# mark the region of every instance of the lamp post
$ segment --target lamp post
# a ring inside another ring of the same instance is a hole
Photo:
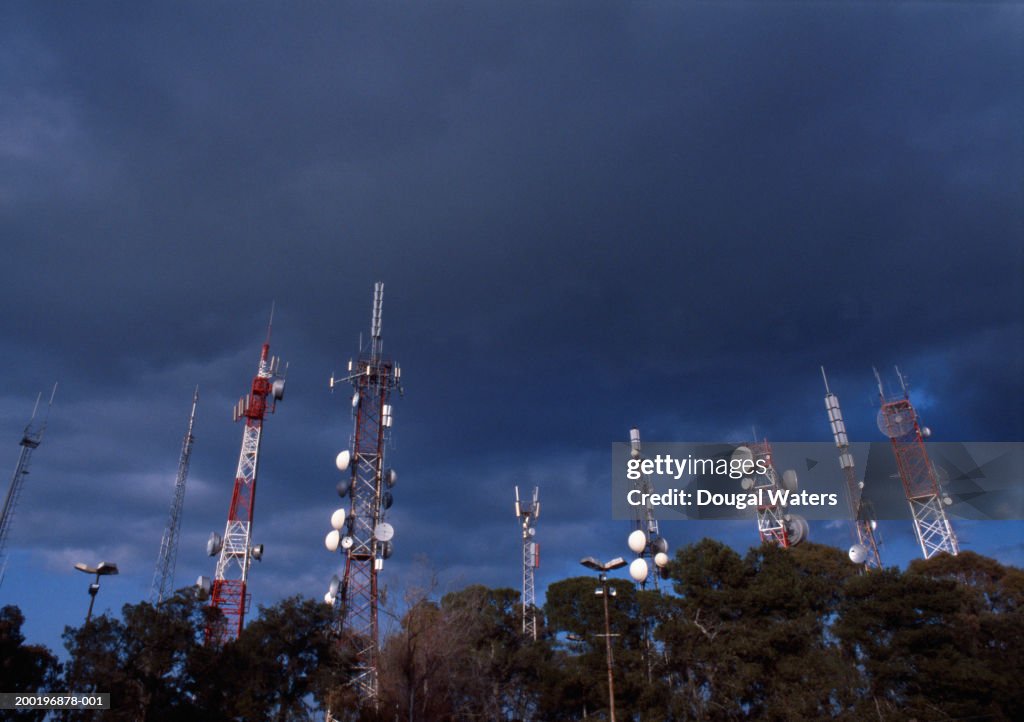
[[[90,584],[88,592],[90,596],[90,602],[85,623],[87,626],[91,620],[91,616],[95,599],[100,587],[99,580],[101,576],[112,575],[118,574],[118,568],[116,564],[108,562],[102,562],[96,567],[91,567],[83,563],[75,563],[74,568],[86,574],[95,574],[95,581]]]
[[[603,598],[605,625],[606,657],[608,680],[610,722],[616,722],[614,695],[613,661],[611,641],[608,597],[615,595],[615,588],[609,586],[607,579],[607,572],[625,566],[626,562],[623,558],[619,557],[604,563],[598,561],[592,557],[587,557],[580,561],[582,565],[599,573],[599,586],[595,593]]]

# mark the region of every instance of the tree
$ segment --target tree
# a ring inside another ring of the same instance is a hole
[[[0,609],[0,690],[28,693],[43,691],[52,691],[58,688],[57,682],[60,666],[56,657],[45,647],[37,645],[26,645],[21,629],[25,621],[24,616],[17,606],[9,605]],[[11,712],[11,718],[18,720],[42,720],[45,716],[45,711],[24,711],[16,713]]]

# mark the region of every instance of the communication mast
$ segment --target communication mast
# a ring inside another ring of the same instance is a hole
[[[650,559],[657,570],[653,577],[653,585],[656,591],[659,585],[659,577],[667,579],[668,543],[660,534],[657,520],[649,496],[645,496],[646,503],[636,508],[633,525],[634,529],[630,534],[627,541],[629,547],[638,557],[631,563],[629,571],[639,589],[645,589],[651,564],[646,560]],[[630,429],[631,458],[638,460],[642,458],[640,435],[638,428]],[[643,474],[633,487],[645,495],[654,494],[654,488],[648,475]]]
[[[784,471],[780,479],[773,462],[772,447],[768,439],[759,442],[755,441],[735,448],[731,458],[754,462],[754,469],[751,475],[743,478],[741,485],[745,491],[759,494],[761,499],[768,502],[757,506],[756,510],[759,536],[762,543],[771,543],[786,548],[799,544],[809,536],[809,524],[802,515],[788,512],[787,507],[781,504],[772,503],[772,492],[786,490],[795,494],[798,490],[798,480],[795,470],[789,469]],[[764,473],[757,472],[763,467]]]
[[[379,648],[378,605],[379,598],[378,575],[392,552],[393,527],[385,521],[386,510],[393,504],[392,488],[397,480],[397,473],[383,464],[393,419],[390,398],[393,390],[401,391],[401,367],[382,356],[381,324],[384,283],[377,282],[374,288],[369,351],[360,350],[359,358],[348,362],[348,376],[330,379],[331,390],[341,382],[350,382],[354,390],[351,403],[354,425],[350,446],[336,456],[336,467],[347,473],[337,485],[338,495],[349,504],[335,511],[331,520],[333,529],[324,541],[331,553],[340,550],[345,559],[343,579],[333,578],[325,600],[336,608],[338,632],[346,633],[355,650],[355,677],[353,681],[360,701],[376,707],[378,698],[378,666]]]
[[[920,425],[918,416],[909,399],[908,387],[903,376],[896,366],[902,395],[887,397],[878,369],[874,370],[879,390],[881,405],[877,418],[877,426],[891,441],[900,476],[913,518],[915,533],[925,560],[941,552],[957,555],[959,551],[958,541],[946,514],[945,507],[952,504],[952,498],[943,492],[924,445],[924,439],[932,434],[929,428]]]
[[[192,434],[198,398],[198,385],[194,392],[190,416],[180,455],[174,496],[170,510],[167,525],[162,538],[151,589],[151,602],[157,606],[173,592],[174,578],[177,551],[186,483],[194,438]]]
[[[535,525],[540,513],[539,488],[535,487],[532,501],[521,502],[517,485],[515,491],[515,512],[521,523],[522,537],[522,630],[524,635],[536,641],[537,631],[535,595],[534,570],[539,567],[539,544],[533,540],[536,532]]]
[[[273,310],[266,340],[263,345],[257,372],[253,379],[250,393],[239,400],[233,411],[234,421],[244,420],[243,439],[224,534],[212,533],[207,544],[207,555],[218,557],[213,584],[204,576],[197,581],[202,596],[209,594],[212,606],[220,609],[226,617],[226,628],[207,628],[206,643],[220,643],[241,634],[250,599],[246,589],[250,563],[263,557],[263,544],[252,545],[251,537],[260,446],[265,415],[275,411],[277,402],[283,399],[285,387],[284,375],[279,373],[280,359],[269,356]]]
[[[24,430],[20,443],[21,449],[16,467],[8,488],[0,516],[0,586],[5,576],[7,562],[6,547],[15,509],[20,496],[25,476],[28,475],[32,453],[41,443],[56,390],[56,382],[53,387],[45,416],[39,426],[34,426],[36,416],[41,398],[41,392],[38,396],[30,419]]]
[[[823,365],[821,369],[826,390],[825,405],[834,439],[839,455],[839,463],[844,475],[846,483],[847,499],[850,506],[856,541],[849,551],[849,558],[856,564],[862,564],[866,570],[880,569],[882,565],[875,533],[877,523],[870,513],[870,506],[863,501],[863,482],[857,479],[854,460],[849,447],[849,442],[838,398],[830,389]]]

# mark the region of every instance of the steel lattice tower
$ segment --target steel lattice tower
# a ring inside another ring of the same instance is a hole
[[[857,478],[854,459],[849,447],[849,441],[837,396],[830,390],[824,368],[821,369],[826,390],[825,405],[834,439],[839,455],[839,461],[846,483],[847,499],[850,507],[856,539],[856,543],[849,551],[850,558],[855,563],[862,564],[866,570],[880,569],[882,565],[875,530],[876,523],[869,512],[869,506],[862,500],[863,493],[862,484]]]
[[[285,380],[279,373],[279,358],[269,356],[270,340],[270,326],[268,326],[267,340],[263,345],[257,372],[253,379],[250,393],[239,401],[234,410],[234,420],[245,420],[240,454],[223,537],[213,534],[206,550],[212,556],[219,553],[214,579],[210,590],[211,606],[219,608],[225,616],[225,628],[206,630],[206,642],[219,643],[239,635],[244,625],[244,617],[249,605],[249,597],[246,588],[251,561],[262,559],[263,545],[252,545],[251,538],[257,476],[264,416],[275,411],[277,401],[283,399]],[[199,587],[204,591],[208,581],[200,577]]]
[[[668,542],[660,535],[658,522],[654,514],[653,506],[647,496],[648,502],[641,507],[636,507],[632,532],[627,543],[636,554],[638,559],[644,559],[647,569],[654,572],[652,576],[654,589],[659,590],[659,577],[668,572],[666,566],[657,564],[659,554],[668,554]],[[630,432],[631,458],[642,459],[640,435],[638,428],[632,428]],[[635,483],[634,488],[645,494],[653,494],[655,490],[648,474],[641,474],[641,478]],[[645,572],[642,579],[635,579],[638,589],[646,589],[648,576]]]
[[[361,702],[376,707],[378,696],[378,678],[379,636],[378,613],[379,594],[378,577],[384,562],[391,554],[393,529],[385,520],[385,513],[392,503],[391,489],[398,475],[384,465],[392,420],[391,394],[395,389],[401,393],[401,367],[382,356],[382,311],[384,284],[378,281],[374,288],[369,351],[361,353],[356,361],[349,360],[347,376],[340,379],[330,378],[331,389],[339,382],[348,381],[353,385],[352,410],[354,421],[351,449],[340,452],[336,461],[339,470],[350,474],[338,484],[339,495],[350,500],[342,529],[335,528],[333,543],[329,534],[328,547],[332,552],[340,547],[345,559],[343,576],[336,595],[329,593],[328,600],[335,605],[338,614],[337,629],[355,648],[356,670],[353,682]]]
[[[20,443],[21,449],[16,467],[8,488],[0,516],[0,585],[2,585],[6,570],[7,559],[6,554],[6,547],[15,509],[19,500],[25,476],[28,475],[32,453],[41,443],[57,386],[55,383],[52,391],[45,417],[38,427],[34,426],[36,416],[41,398],[41,392],[38,396],[30,419],[24,430]]]
[[[522,631],[525,636],[535,641],[537,637],[537,626],[535,600],[535,569],[539,567],[539,544],[533,540],[536,532],[535,525],[540,513],[539,488],[535,487],[531,501],[521,502],[517,485],[515,491],[515,512],[521,523],[522,541]]]
[[[771,503],[769,492],[776,492],[783,489],[793,492],[797,492],[797,478],[795,470],[788,470],[780,477],[774,465],[772,447],[768,439],[740,446],[734,451],[733,458],[751,459],[756,465],[758,461],[763,461],[764,474],[755,472],[743,481],[744,490],[761,495],[761,499],[767,503],[757,505],[756,511],[759,536],[762,543],[768,542],[786,548],[797,545],[809,536],[809,525],[802,515],[789,513],[786,507],[779,504]]]
[[[897,366],[896,372],[900,382],[902,396],[887,397],[879,373],[875,370],[882,405],[877,418],[878,428],[890,438],[904,490],[913,518],[915,533],[925,560],[942,551],[956,556],[959,552],[958,541],[946,514],[945,506],[952,503],[951,498],[942,493],[936,473],[925,448],[924,439],[931,432],[920,426],[917,414],[909,399],[908,387]]]
[[[767,504],[757,506],[757,518],[759,535],[761,542],[772,542],[787,549],[790,545],[789,530],[785,520],[785,509],[777,505]],[[754,484],[751,490],[756,493],[762,493],[766,498],[768,490],[777,490],[781,488],[778,475],[772,463],[772,449],[770,443],[766,439],[761,442],[753,442],[748,445],[755,464],[760,458],[765,460],[766,473],[753,475]]]
[[[194,438],[193,429],[198,397],[198,385],[194,392],[188,426],[183,441],[177,472],[174,497],[171,505],[167,524],[162,538],[153,578],[150,597],[153,604],[158,605],[173,592],[178,540],[180,530],[186,483]]]

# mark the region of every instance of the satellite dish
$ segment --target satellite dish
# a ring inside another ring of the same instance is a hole
[[[353,395],[351,404],[353,409],[355,409],[359,406],[360,400],[360,395],[357,390]]]
[[[648,566],[646,561],[642,558],[638,558],[631,563],[629,569],[629,573],[633,580],[639,583],[644,582],[648,575]]]
[[[387,469],[384,473],[384,480],[389,488],[393,487],[397,480],[397,472],[393,469]]]
[[[331,527],[335,530],[339,530],[343,528],[346,516],[346,512],[344,508],[339,508],[331,515]]]
[[[783,488],[791,492],[796,492],[798,488],[798,480],[796,471],[792,469],[784,470],[782,477],[782,484]]]
[[[921,434],[923,438],[929,438],[932,434],[932,430],[928,427],[923,427],[921,430]]]
[[[260,561],[262,558],[264,551],[264,544],[254,545],[251,549],[251,554],[253,559]]]
[[[914,418],[912,413],[908,410],[891,410],[888,414],[884,408],[880,409],[876,417],[876,423],[880,431],[887,436],[891,438],[897,438],[907,435],[914,427]]]
[[[381,499],[382,501],[382,505],[384,509],[390,509],[393,504],[393,496],[391,492],[385,491],[382,495]]]
[[[335,529],[327,534],[324,541],[326,547],[329,552],[333,552],[337,551],[341,539],[339,530]]]
[[[387,541],[382,543],[382,548],[381,555],[384,559],[388,559],[392,556],[393,550],[392,541]]]
[[[279,401],[283,399],[285,388],[285,379],[276,379],[272,385],[272,393],[275,400]]]
[[[339,453],[336,458],[336,466],[339,471],[345,471],[349,466],[351,459],[351,452],[346,449]]]
[[[734,461],[753,461],[753,454],[749,447],[745,446],[739,446],[732,452],[731,459]]]
[[[866,560],[868,555],[868,551],[866,547],[858,543],[851,546],[849,550],[849,559],[855,564],[863,564]]]
[[[809,526],[806,520],[801,515],[795,514],[788,515],[787,529],[790,546],[796,546],[809,537]]]
[[[329,592],[324,594],[324,602],[329,605],[333,605],[334,601],[334,598]]]
[[[328,594],[332,597],[335,597],[338,593],[340,586],[341,582],[337,575],[333,575],[330,581]]]
[[[205,576],[199,576],[196,582],[196,592],[200,600],[204,600],[209,597],[211,589],[211,582],[209,578]]]
[[[216,532],[212,532],[207,542],[206,549],[207,555],[212,557],[218,554],[222,547],[222,537]]]
[[[658,552],[654,557],[654,562],[657,567],[661,568],[665,568],[669,562],[669,558],[666,552]]]
[[[351,535],[347,535],[342,537],[340,543],[341,547],[346,550],[350,549],[354,544],[354,539]]]
[[[947,506],[951,506],[953,503],[953,499],[948,495],[943,495],[942,500],[943,504]]]
[[[741,486],[743,490],[748,490],[752,489],[755,483],[753,478],[749,477],[744,477],[741,482]]]
[[[662,537],[658,537],[652,541],[652,549],[657,553],[668,553],[668,544],[666,540]]]
[[[343,478],[337,483],[336,488],[339,497],[343,498],[347,496],[350,490],[351,484],[351,480],[348,478]]]
[[[876,530],[878,525],[876,520],[873,519],[869,521],[870,525],[870,526],[873,531]]]
[[[638,554],[643,552],[647,544],[647,535],[641,530],[635,530],[629,534],[627,542],[631,551]]]
[[[394,529],[388,522],[384,522],[377,524],[374,530],[374,536],[378,541],[385,542],[390,541],[394,535]]]

